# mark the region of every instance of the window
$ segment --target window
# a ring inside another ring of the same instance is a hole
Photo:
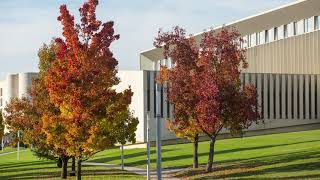
[[[251,35],[246,36],[248,37],[248,47],[251,47],[252,46],[251,41],[251,37],[252,39]]]
[[[288,24],[284,25],[284,31],[283,29],[284,34],[284,38],[287,38],[288,36],[288,25],[286,25]]]
[[[304,27],[303,30],[304,33],[308,32],[308,19],[304,19],[303,22]]]
[[[314,19],[314,30],[319,30],[320,29],[319,22],[319,16],[315,16]]]
[[[265,30],[265,43],[268,43],[269,41],[269,34],[268,30]]]
[[[168,68],[172,68],[172,66],[170,65],[172,65],[170,57],[167,61],[167,66]]]
[[[313,17],[309,18],[308,18],[307,22],[308,20],[308,32],[310,32],[314,31],[315,27],[314,29],[314,18]]]
[[[248,46],[248,36],[245,36],[243,37],[242,48],[247,48]]]
[[[259,45],[260,43],[260,32],[258,33],[256,33],[256,45]]]
[[[278,28],[276,26],[274,29],[274,39],[275,41],[278,40]]]
[[[156,70],[159,71],[160,69],[161,64],[161,60],[157,60],[156,62],[157,66],[156,64]]]
[[[294,22],[293,25],[293,35],[297,35],[297,31],[298,25],[297,27],[297,22]]]

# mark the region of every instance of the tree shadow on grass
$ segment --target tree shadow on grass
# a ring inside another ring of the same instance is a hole
[[[101,156],[101,158],[98,158],[87,161],[89,162],[106,163],[121,159],[120,154],[118,155],[120,156],[108,156],[110,157],[106,156],[107,157]],[[124,159],[137,158],[135,157],[145,156],[145,157],[147,156],[147,152],[145,151],[140,152],[132,153],[128,154],[124,153]],[[178,149],[163,149],[162,152],[164,152],[174,151]],[[151,150],[150,153],[151,155],[156,153],[156,151],[155,150]],[[146,162],[144,159],[143,161],[144,165]]]
[[[270,148],[285,146],[291,145],[295,145],[307,143],[316,142],[320,142],[320,138],[319,140],[315,140],[305,141],[291,143],[279,144],[274,144],[262,146],[246,147],[242,148],[238,148],[223,150],[218,151],[220,150],[217,150],[215,153],[216,156],[218,154],[231,153],[243,151],[252,150],[256,150]],[[205,152],[204,154],[206,154]]]
[[[175,174],[176,177],[192,177],[196,179],[222,179],[241,178],[245,178],[258,179],[257,175],[268,175],[266,174],[274,175],[278,173],[280,177],[273,177],[267,178],[263,177],[263,179],[291,179],[314,178],[320,178],[320,162],[315,159],[320,159],[320,155],[319,151],[308,151],[304,152],[284,154],[272,156],[268,156],[238,161],[231,163],[232,162],[216,163],[214,172],[210,173],[205,172],[204,167],[196,170],[188,170],[181,172]],[[291,178],[289,174],[300,171],[313,171],[310,173],[303,174]],[[303,162],[292,164],[289,163],[303,159],[310,162]],[[315,174],[314,170],[318,170]]]
[[[116,169],[112,169],[100,168],[102,169],[89,170],[91,169],[87,170],[83,170],[82,173],[82,175],[86,176],[93,175],[108,175],[112,176],[123,175],[134,175],[136,174],[126,171],[124,171]]]
[[[61,169],[55,168],[58,170],[54,171],[49,171],[50,168],[47,168],[47,170],[44,170],[40,172],[38,171],[27,172],[23,172],[17,171],[17,173],[8,175],[1,176],[0,174],[0,179],[3,180],[20,179],[44,179],[48,178],[59,177],[60,173],[59,170]]]
[[[60,176],[60,169],[58,168],[50,167],[45,169],[48,169],[35,172],[24,172],[22,174],[19,170],[19,173],[5,176],[0,175],[0,179],[2,180],[21,179],[42,179],[59,178]],[[121,176],[125,177],[136,176],[136,175],[130,172],[112,169],[109,169],[101,167],[97,169],[94,169],[98,167],[88,166],[83,166],[82,174],[83,178],[92,176],[94,176],[94,178],[99,178],[99,176]],[[67,170],[70,170],[70,166],[69,169]]]
[[[311,140],[313,141],[308,141],[291,143],[281,144],[271,145],[259,146],[244,148],[239,148],[223,150],[216,150],[215,155],[228,153],[232,153],[244,151],[255,150],[270,148],[285,146],[291,145],[295,145],[304,143],[315,142],[319,141],[320,143],[320,140]],[[165,153],[168,151],[163,151],[162,163],[163,162],[169,164],[171,164],[165,168],[184,168],[189,167],[193,164],[185,165],[184,165],[177,167],[177,166],[174,162],[179,160],[192,159],[193,156],[191,151],[190,154],[179,155],[167,157],[166,158]],[[130,166],[134,167],[141,166],[146,164],[146,159],[140,159],[138,160],[127,163],[126,162],[126,166]],[[205,153],[200,153],[198,154],[199,158],[208,156],[208,152],[203,152]],[[151,163],[155,163],[156,159],[151,159]],[[231,160],[224,161],[222,162],[226,162],[230,161],[233,162],[236,160]],[[145,151],[140,153],[145,154]],[[129,158],[131,157],[125,157],[125,159]],[[156,152],[152,151],[152,154]],[[120,156],[116,158],[120,159]],[[95,159],[94,162],[98,162]],[[191,163],[193,162],[190,160],[190,164]],[[180,149],[175,149],[178,150]],[[168,163],[171,162],[173,163]]]
[[[56,164],[55,162],[47,161],[41,161],[33,162],[35,161],[31,161],[29,162],[24,162],[18,163],[14,162],[2,164],[0,166],[0,173],[3,170],[14,168],[16,168],[32,165],[40,165],[47,164],[45,165],[50,164]]]
[[[15,169],[17,168],[9,169],[4,169],[0,170],[0,174],[6,173],[17,172],[26,172],[36,168],[37,170],[41,170],[45,169],[52,168],[52,165],[51,167],[46,165],[47,166],[35,166],[37,167],[33,166],[32,167],[30,166],[26,166],[22,167]]]

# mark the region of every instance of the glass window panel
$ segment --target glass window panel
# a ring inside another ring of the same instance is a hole
[[[297,35],[298,25],[297,27],[297,22],[294,22],[293,25],[293,35]]]
[[[308,32],[312,32],[314,29],[314,18],[312,17],[310,18],[308,18],[308,23],[307,21],[308,25]]]
[[[256,33],[256,45],[260,45],[260,32],[258,33]]]
[[[268,30],[265,30],[265,43],[268,43],[269,41],[269,34]]]
[[[288,36],[288,25],[286,25],[288,24],[284,25],[284,32],[283,30],[284,34],[284,38],[287,38]]]
[[[308,20],[306,19],[304,19],[303,22],[304,27],[303,30],[304,33],[308,32],[308,28],[309,30],[308,25]]]
[[[315,16],[314,19],[314,30],[319,30],[319,23],[320,25],[319,20],[319,16]]]

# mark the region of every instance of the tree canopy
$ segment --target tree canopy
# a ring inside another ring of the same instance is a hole
[[[79,10],[80,14],[80,24],[75,24],[74,17],[69,12],[66,5],[60,6],[60,15],[57,20],[61,22],[63,29],[63,38],[56,38],[55,58],[47,73],[44,78],[50,102],[62,112],[58,115],[50,115],[43,117],[44,130],[47,135],[47,141],[62,149],[66,150],[69,155],[77,157],[80,161],[88,158],[100,151],[112,146],[116,143],[135,142],[135,132],[138,121],[129,110],[129,106],[133,93],[130,87],[122,92],[116,92],[115,87],[120,81],[116,75],[118,71],[118,62],[111,51],[110,46],[114,41],[118,40],[120,36],[115,33],[113,20],[103,23],[96,18],[96,8],[98,4],[98,0],[90,0],[82,5]]]
[[[245,49],[241,48],[240,43],[244,41],[241,39],[240,34],[233,29],[223,27],[219,32],[211,31],[205,32],[202,36],[201,41],[197,42],[194,36],[186,37],[185,30],[176,26],[172,32],[164,32],[160,31],[155,41],[155,46],[163,49],[163,54],[166,59],[170,59],[175,66],[169,68],[165,67],[161,67],[159,82],[169,82],[169,94],[168,99],[174,106],[174,117],[176,118],[169,123],[169,127],[180,134],[187,137],[192,131],[193,134],[200,133],[207,135],[211,140],[209,158],[207,167],[207,171],[212,171],[214,149],[214,145],[217,136],[223,128],[229,130],[232,135],[238,135],[243,133],[243,129],[247,128],[254,122],[258,122],[259,117],[256,88],[251,84],[242,85],[240,79],[240,74],[248,65],[245,58]]]

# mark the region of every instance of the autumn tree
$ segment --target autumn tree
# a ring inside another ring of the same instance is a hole
[[[20,140],[26,144],[30,145],[33,148],[31,149],[39,158],[53,159],[57,161],[60,159],[62,160],[62,166],[61,177],[66,179],[67,175],[67,164],[69,157],[64,149],[55,147],[53,143],[48,143],[46,134],[43,130],[43,118],[50,116],[55,116],[60,114],[60,110],[53,105],[48,99],[48,92],[44,84],[44,78],[53,61],[55,57],[54,51],[55,45],[54,41],[48,45],[44,45],[40,48],[38,53],[39,61],[39,72],[38,76],[33,79],[31,88],[29,91],[28,96],[21,98],[13,98],[8,104],[5,109],[6,119],[6,123],[10,131],[16,133],[19,131],[23,132],[23,135]]]
[[[223,28],[218,32],[213,31],[205,32],[201,41],[196,43],[195,37],[191,36],[186,38],[183,29],[176,27],[173,32],[165,33],[161,32],[156,39],[156,47],[164,49],[164,58],[171,58],[174,68],[162,68],[161,73],[160,80],[169,80],[171,86],[169,94],[169,99],[174,106],[178,118],[175,117],[174,123],[179,131],[186,133],[191,128],[197,127],[198,131],[207,135],[210,139],[210,145],[208,161],[206,171],[211,172],[213,167],[214,147],[218,133],[224,128],[230,131],[231,135],[241,135],[244,129],[248,128],[253,122],[257,122],[259,118],[256,90],[252,84],[242,85],[240,79],[240,74],[248,65],[245,58],[245,50],[240,47],[242,40],[239,33],[232,29]],[[185,104],[176,106],[175,101],[172,101],[172,94],[177,94],[178,101],[193,100],[189,102],[192,106]],[[181,81],[177,89],[173,89],[173,82]],[[196,123],[191,123],[190,119],[196,121]],[[189,117],[181,120],[182,116]],[[177,76],[173,75],[176,70]],[[182,121],[183,126],[179,125]],[[188,88],[186,91],[182,88]],[[182,114],[177,113],[182,111]]]
[[[156,79],[163,84],[167,84],[168,88],[168,100],[174,107],[173,114],[175,119],[168,119],[167,123],[168,129],[180,137],[184,137],[193,142],[193,167],[198,169],[198,147],[199,133],[201,133],[201,129],[197,127],[196,118],[196,105],[198,101],[193,86],[193,75],[197,70],[197,64],[196,64],[199,52],[196,42],[191,38],[187,38],[184,30],[177,27],[171,32],[164,32],[160,31],[154,43],[154,47],[163,48],[163,54],[165,59],[171,58],[170,59],[174,65],[171,69],[162,65],[159,77]]]
[[[199,67],[199,71],[195,74],[194,82],[197,87],[196,92],[198,99],[196,111],[198,124],[201,129],[210,139],[210,146],[208,162],[206,169],[207,172],[211,172],[213,169],[214,147],[218,133],[224,128],[230,131],[231,135],[241,135],[244,129],[248,128],[253,122],[257,122],[259,117],[256,88],[251,84],[241,85],[240,76],[241,72],[248,67],[245,56],[245,49],[241,48],[240,44],[242,40],[239,33],[232,29],[223,27],[220,32],[211,31],[204,33],[200,46],[201,52],[197,61],[197,66]]]
[[[116,75],[118,71],[118,63],[109,47],[114,41],[119,39],[119,35],[115,34],[112,21],[104,23],[96,19],[96,7],[98,4],[98,0],[88,0],[79,10],[81,19],[79,24],[74,23],[74,18],[69,12],[66,5],[60,6],[60,15],[58,19],[61,23],[63,27],[63,38],[57,38],[55,41],[57,45],[55,52],[56,57],[45,76],[45,85],[49,95],[49,99],[52,104],[60,110],[60,114],[44,118],[44,128],[48,137],[48,141],[58,147],[65,150],[71,156],[76,156],[78,163],[77,178],[81,179],[81,162],[87,159],[96,153],[108,147],[114,146],[115,143],[124,143],[128,141],[135,142],[135,131],[138,123],[137,119],[133,117],[128,107],[131,102],[131,98],[133,94],[130,88],[118,93],[114,87],[119,83],[119,79]],[[120,129],[127,133],[119,133]]]
[[[37,112],[41,115],[41,123],[42,127],[41,132],[45,134],[45,139],[48,146],[50,146],[50,151],[54,156],[60,160],[62,164],[61,175],[62,179],[67,177],[67,168],[68,160],[72,157],[68,155],[66,150],[49,141],[52,136],[48,136],[46,126],[47,121],[45,120],[49,117],[58,117],[61,113],[60,109],[56,107],[53,103],[49,101],[49,93],[45,85],[45,78],[54,61],[56,57],[55,50],[57,48],[57,44],[53,41],[48,45],[44,44],[38,51],[39,63],[38,67],[39,69],[39,73],[38,77],[34,79],[31,88],[30,93],[32,100],[32,105],[36,108]],[[75,167],[72,165],[72,169],[74,172]],[[61,135],[60,133],[55,137],[60,137]]]

